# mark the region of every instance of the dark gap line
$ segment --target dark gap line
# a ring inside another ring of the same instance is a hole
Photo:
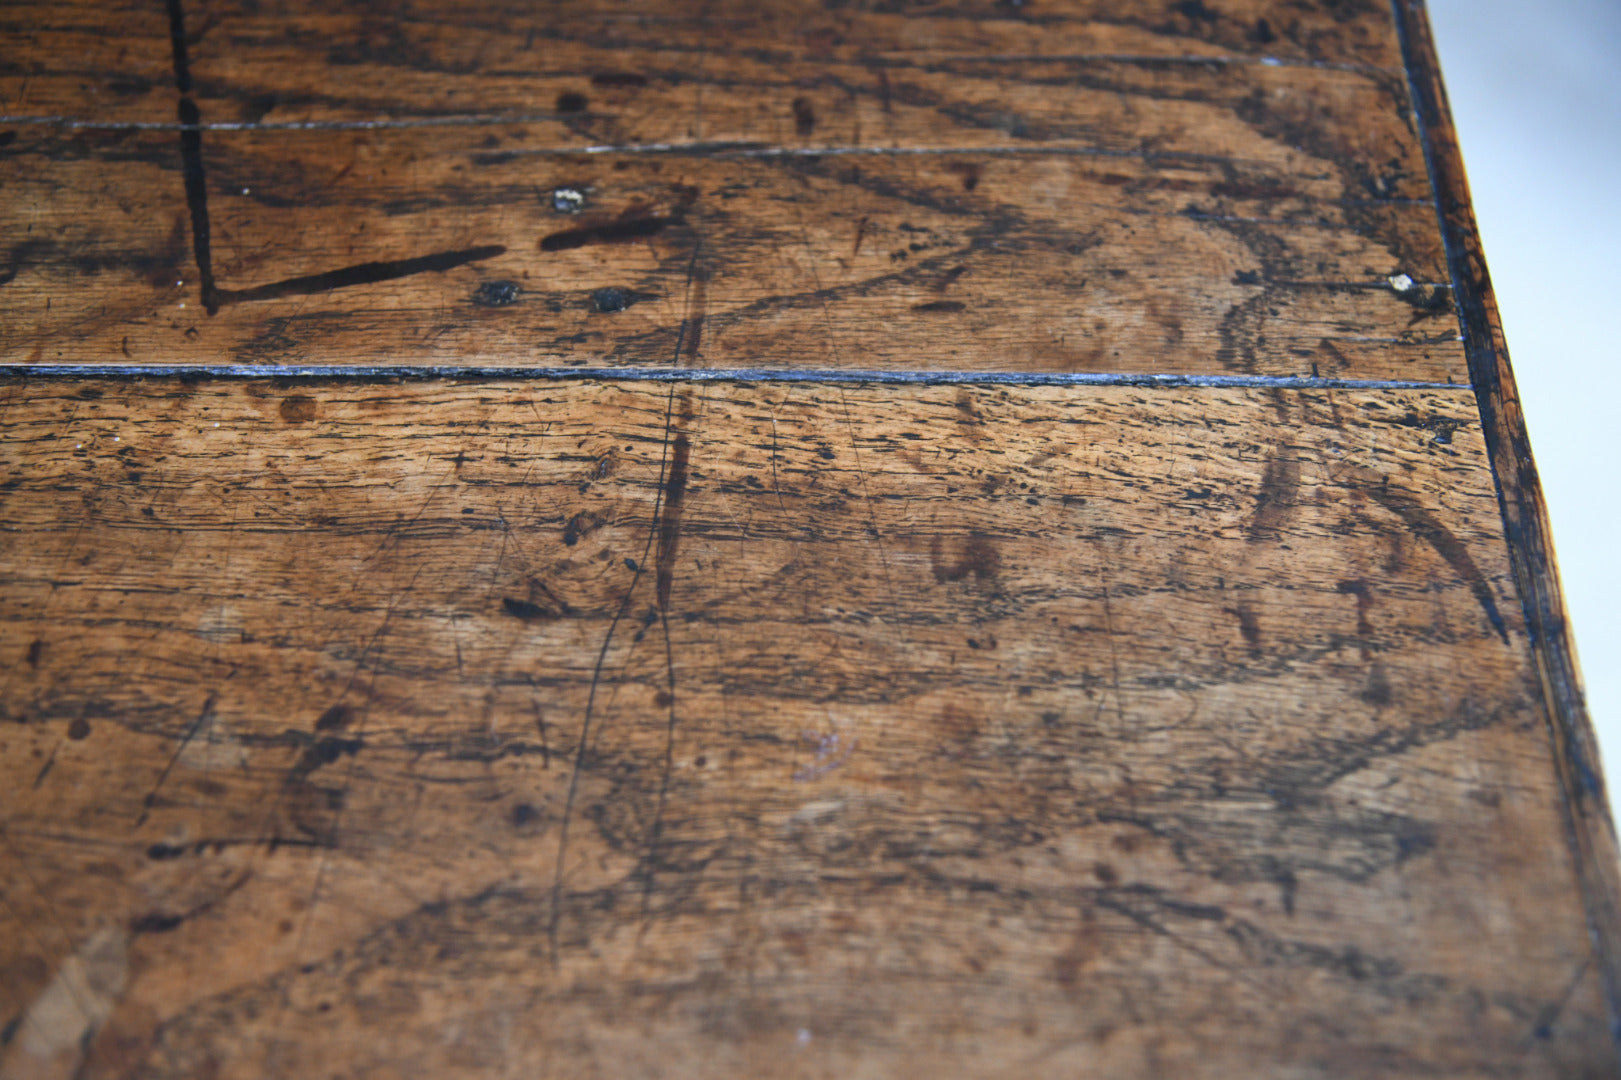
[[[1472,392],[1468,384],[1423,381],[1343,379],[1299,376],[1204,375],[1105,373],[1035,373],[976,371],[959,372],[814,369],[691,369],[667,367],[542,367],[450,365],[162,365],[20,364],[0,364],[0,378],[171,378],[225,380],[260,379],[304,379],[348,381],[457,379],[475,381],[602,381],[948,385],[964,384],[1037,386],[1246,389],[1430,390]]]

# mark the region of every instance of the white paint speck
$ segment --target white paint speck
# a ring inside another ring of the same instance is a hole
[[[1399,293],[1406,292],[1412,288],[1414,284],[1413,279],[1408,275],[1404,273],[1399,273],[1391,276],[1387,279],[1392,289]]]
[[[1282,66],[1282,61],[1278,58],[1269,56],[1261,58],[1261,63],[1265,66]]]
[[[179,303],[178,307],[182,309],[186,308],[186,303],[182,301],[182,302]]]
[[[219,422],[214,422],[212,426],[215,428],[221,427]]]
[[[114,435],[113,440],[114,442],[118,442],[120,441],[120,437]]]
[[[78,443],[75,447],[77,449],[82,449],[83,445],[82,443]]]
[[[250,188],[244,187],[241,191],[242,196],[246,196],[250,194]]]
[[[796,1033],[796,1041],[799,1046],[805,1046],[810,1043],[812,1036],[810,1031],[805,1028],[799,1028]]]

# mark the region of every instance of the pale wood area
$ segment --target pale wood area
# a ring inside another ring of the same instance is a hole
[[[7,771],[6,1010],[41,1001],[77,949],[110,1001],[86,1075],[653,1075],[1606,1076],[1611,1052],[1541,712],[1469,393],[616,384],[12,383],[4,409],[3,767]],[[77,1055],[76,1030],[30,1028],[27,1010],[6,1052],[16,1076],[34,1051]]]

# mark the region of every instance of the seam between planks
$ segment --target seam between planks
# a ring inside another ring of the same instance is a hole
[[[823,369],[693,369],[654,367],[542,367],[458,365],[194,365],[0,364],[0,378],[76,379],[161,378],[240,380],[265,378],[358,381],[414,379],[581,381],[725,382],[940,385],[970,384],[987,385],[1167,388],[1213,388],[1473,391],[1468,384],[1401,380],[1371,380],[1289,376],[1101,373],[1030,373],[987,371],[906,371]]]

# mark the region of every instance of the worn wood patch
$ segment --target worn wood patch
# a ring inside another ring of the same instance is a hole
[[[1054,153],[798,156],[568,155],[528,152],[536,132],[523,127],[283,133],[208,132],[199,159],[206,172],[208,288],[200,275],[182,152],[173,133],[23,131],[0,162],[11,198],[0,212],[10,241],[4,359],[12,363],[389,364],[1245,374],[1465,382],[1464,366],[1432,207],[1416,201],[1378,198],[1332,168],[1314,173],[1297,151],[1267,143],[1252,162],[1169,152],[1124,156]]]
[[[1614,1061],[1522,622],[1471,397],[1463,393],[741,385],[151,382],[11,382],[0,418],[0,669],[6,1070],[51,1066],[85,1075],[776,1075],[1605,1076]]]

